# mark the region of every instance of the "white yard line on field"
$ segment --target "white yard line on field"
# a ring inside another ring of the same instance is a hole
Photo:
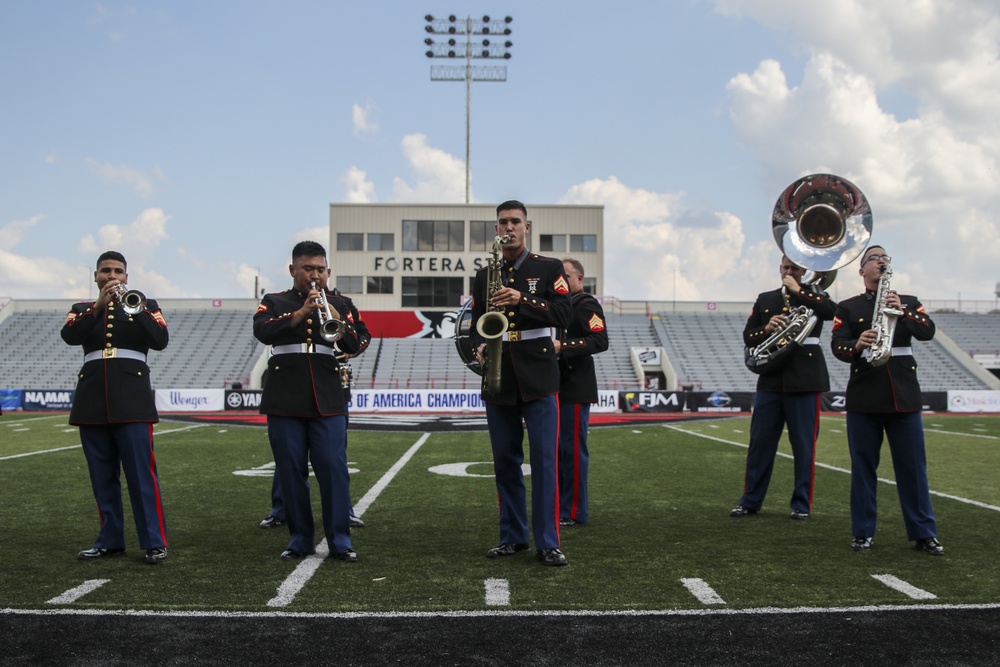
[[[291,603],[297,594],[311,578],[320,565],[329,553],[329,548],[325,539],[316,545],[316,553],[304,558],[294,570],[279,587],[276,595],[266,603],[268,607],[284,607]],[[427,440],[431,434],[425,432],[361,499],[354,507],[356,516],[361,517],[367,509]]]
[[[487,578],[484,583],[485,587],[485,604],[488,606],[509,606],[510,602],[510,598],[509,583],[507,579]]]
[[[35,451],[0,457],[0,461],[8,460],[41,454],[50,453],[80,448],[83,445],[77,444],[76,445],[44,450]],[[196,424],[178,428],[154,432],[154,438],[161,435],[165,435],[207,426],[207,424]]]
[[[682,578],[680,581],[689,592],[703,604],[709,605],[712,604],[725,604],[725,602],[708,583],[699,578]]]
[[[669,424],[661,424],[662,427],[674,430],[679,432],[714,441],[743,448],[748,448],[747,444],[737,442],[685,429]],[[974,500],[941,492],[931,490],[929,494],[990,510],[1000,512],[1000,507]],[[850,470],[843,468],[826,464],[817,461],[814,466],[842,473],[850,474]],[[891,485],[897,485],[893,479],[878,478],[879,482]],[[776,455],[787,459],[794,460],[792,455],[782,452],[776,452]]]
[[[111,579],[94,579],[86,581],[82,584],[66,591],[60,595],[48,600],[46,604],[69,604],[109,582]]]
[[[916,587],[892,575],[886,574],[873,574],[872,577],[888,587],[904,594],[913,599],[920,600],[925,600],[936,599],[937,596],[929,592]]]
[[[884,612],[905,614],[928,611],[953,611],[1000,610],[1000,603],[965,604],[907,603],[895,605],[872,605],[841,607],[786,607],[669,609],[588,610],[466,610],[422,612],[418,611],[362,612],[217,611],[203,611],[195,610],[169,611],[150,609],[124,609],[114,610],[102,609],[50,608],[46,609],[0,608],[0,616],[73,616],[106,618],[135,617],[166,618],[243,618],[372,619],[407,618],[419,619],[440,618],[536,618],[657,617],[752,616],[796,616],[804,614],[851,614]]]

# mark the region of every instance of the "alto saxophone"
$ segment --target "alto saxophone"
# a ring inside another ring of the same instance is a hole
[[[495,395],[499,392],[501,380],[502,335],[508,330],[509,322],[503,311],[503,306],[495,306],[490,303],[490,298],[503,287],[503,279],[501,273],[501,258],[502,246],[512,239],[508,236],[497,236],[494,240],[488,265],[485,301],[486,312],[477,320],[476,327],[478,333],[486,342],[484,382],[484,387],[487,393]]]
[[[887,306],[887,297],[890,290],[890,284],[893,272],[887,257],[885,262],[881,264],[882,274],[878,283],[875,300],[875,307],[872,318],[872,327],[876,333],[876,340],[871,347],[862,352],[862,356],[874,367],[879,367],[886,364],[892,356],[892,343],[898,318],[903,315],[903,311]]]

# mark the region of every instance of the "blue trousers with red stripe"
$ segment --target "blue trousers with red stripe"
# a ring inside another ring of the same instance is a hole
[[[306,418],[268,415],[268,434],[276,466],[275,474],[278,478],[290,537],[288,548],[301,553],[310,553],[315,547],[315,529],[307,471],[311,462],[320,490],[323,529],[331,553],[340,553],[351,548],[348,515],[351,507],[349,474],[346,458],[346,420],[343,415],[326,417]]]
[[[560,518],[586,523],[589,517],[588,490],[589,452],[587,442],[591,403],[566,403],[560,405],[559,459]]]
[[[821,393],[817,392],[766,392],[760,391],[756,393],[750,429],[750,443],[747,457],[744,492],[738,504],[757,512],[762,506],[773,471],[774,461],[781,436],[786,424],[794,461],[794,484],[790,505],[792,510],[810,513],[813,497],[816,440],[818,435]]]
[[[98,537],[94,543],[94,548],[125,549],[124,518],[120,473],[124,471],[140,548],[145,550],[167,546],[167,534],[153,446],[153,424],[145,422],[103,425],[80,425],[80,436],[89,471],[93,491],[99,511],[101,528]]]
[[[887,436],[891,454],[897,489],[908,539],[914,541],[937,536],[936,522],[930,498],[922,416],[920,412],[884,413],[863,413],[847,412],[847,427],[851,461],[851,510],[852,534],[856,537],[874,537],[877,515],[877,473],[883,436]]]
[[[528,432],[532,492],[532,508],[531,525],[536,549],[558,548],[560,544],[559,529],[558,455],[559,411],[558,396],[554,394],[531,401],[520,402],[512,406],[486,404],[487,419],[494,459],[494,467],[499,501],[500,543],[529,544],[526,487],[521,467],[524,461],[523,440],[525,426]]]

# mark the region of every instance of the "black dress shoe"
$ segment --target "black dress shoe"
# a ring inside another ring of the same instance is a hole
[[[489,550],[486,555],[489,558],[495,558],[511,556],[527,550],[529,545],[520,543],[515,544],[511,543],[503,543]]]
[[[944,548],[934,536],[930,538],[922,539],[916,541],[916,548],[920,549],[930,555],[938,556],[944,554]]]
[[[543,565],[550,566],[563,566],[568,565],[567,561],[563,553],[557,548],[548,548],[539,550],[536,553],[537,557],[542,561]]]
[[[95,547],[79,552],[77,557],[81,560],[92,560],[120,556],[126,553],[126,548],[99,548]]]
[[[758,514],[758,510],[752,510],[746,507],[738,504],[735,508],[730,511],[729,515],[732,517],[744,517]]]
[[[358,562],[358,558],[356,552],[351,549],[350,549],[337,553],[332,553],[328,556],[330,558],[349,563],[354,563]]]
[[[263,529],[267,529],[274,528],[282,526],[284,522],[273,515],[269,515],[259,523],[259,527]]]
[[[560,527],[566,528],[585,525],[585,523],[571,518],[561,519],[559,523]]]
[[[364,528],[365,524],[360,518],[350,514],[349,519],[349,528]]]
[[[167,549],[164,547],[159,547],[146,550],[145,562],[152,565],[159,564],[165,561],[167,557]]]
[[[790,515],[791,519],[796,520],[804,520],[809,518],[810,513],[806,511],[795,510],[793,509]]]
[[[871,549],[873,538],[869,537],[854,537],[849,547],[854,551],[868,551]]]
[[[306,556],[315,554],[315,548],[307,553],[303,552],[299,552],[291,549],[286,549],[281,553],[280,558],[283,560],[291,560],[304,558]]]

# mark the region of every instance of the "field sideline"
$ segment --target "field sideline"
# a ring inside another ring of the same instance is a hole
[[[997,417],[929,415],[926,420],[930,477],[945,556],[934,560],[918,552],[905,540],[886,449],[878,534],[871,554],[849,552],[848,461],[842,416],[824,416],[818,450],[814,515],[807,523],[787,520],[791,461],[780,457],[765,507],[759,516],[742,521],[726,516],[740,493],[748,418],[592,429],[592,522],[587,528],[564,530],[563,545],[572,567],[554,571],[541,567],[529,556],[496,562],[482,556],[496,542],[495,507],[487,434],[351,431],[350,455],[354,501],[370,527],[354,532],[361,563],[354,567],[313,558],[293,565],[277,559],[288,533],[255,528],[267,510],[270,454],[263,428],[162,423],[157,426],[156,445],[171,543],[170,558],[162,569],[143,566],[129,528],[130,556],[105,563],[78,563],[73,556],[92,541],[96,524],[86,471],[75,430],[65,425],[65,416],[5,415],[0,460],[6,480],[0,495],[3,531],[0,547],[4,560],[26,548],[47,557],[17,570],[0,573],[6,609],[124,610],[343,613],[556,612],[611,613],[752,609],[848,609],[923,603],[990,606],[1000,602],[1000,572],[994,562],[993,536],[1000,532],[1000,488],[993,482],[1000,456],[1000,421]],[[224,555],[240,551],[237,564]]]

